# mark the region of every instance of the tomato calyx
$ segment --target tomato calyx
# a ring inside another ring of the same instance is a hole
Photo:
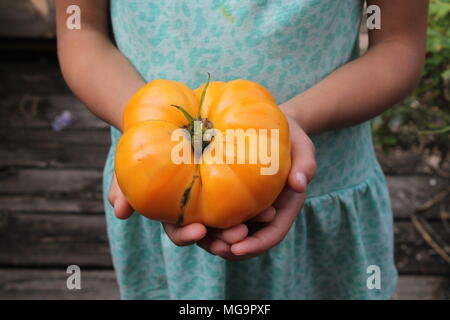
[[[179,105],[171,104],[170,106],[174,107],[181,111],[187,120],[189,124],[183,128],[187,129],[191,138],[191,143],[194,150],[201,150],[201,154],[205,148],[210,144],[211,140],[204,140],[203,138],[206,130],[213,129],[213,123],[207,118],[201,118],[201,111],[205,97],[207,89],[210,83],[210,74],[208,71],[208,78],[204,88],[203,88],[198,108],[197,116],[194,119],[191,115],[186,109]],[[200,145],[202,147],[199,149]]]

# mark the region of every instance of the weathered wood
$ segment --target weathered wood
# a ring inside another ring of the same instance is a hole
[[[412,212],[426,201],[448,186],[448,180],[435,176],[411,176],[387,176],[387,181],[391,199],[391,204],[396,218],[408,218]],[[433,207],[422,216],[430,218],[435,218],[439,217],[439,207]],[[450,204],[450,199],[448,199],[447,204]]]
[[[50,0],[24,0],[20,1],[0,0],[0,36],[5,37],[45,37],[47,38],[55,36],[55,10],[54,1]]]
[[[109,131],[106,124],[95,118],[69,91],[62,78],[54,52],[40,49],[34,52],[14,49],[3,50],[10,45],[2,43],[0,71],[0,167],[0,266],[9,268],[0,270],[0,298],[58,298],[67,299],[116,298],[118,294],[112,271],[83,271],[83,291],[70,291],[65,288],[65,267],[70,264],[77,264],[84,268],[111,268],[111,259],[108,246],[101,193],[101,171],[110,142]],[[423,240],[408,220],[408,216],[413,210],[448,184],[448,180],[422,175],[431,173],[424,165],[422,154],[395,152],[388,157],[378,156],[385,172],[396,176],[387,176],[395,215],[395,244],[396,260],[400,273],[409,275],[422,274],[441,275],[437,277],[400,276],[399,298],[408,299],[415,298],[424,299],[445,298],[445,292],[449,292],[448,281],[449,267]],[[55,117],[65,110],[70,111],[74,119],[68,128],[60,132],[52,131],[51,124]],[[423,215],[432,220],[431,225],[441,237],[447,240],[449,235],[440,221],[439,207],[434,207]],[[1,5],[12,1],[0,0]],[[7,11],[0,10],[0,17]],[[6,21],[0,18],[0,25]]]
[[[75,299],[119,299],[119,293],[115,278],[114,272],[110,270],[94,271],[81,269],[81,290],[71,290],[67,289],[66,283],[68,275],[65,268],[55,270],[31,269],[0,269],[0,300],[27,299],[60,299],[64,300]],[[394,299],[400,299],[404,300],[413,299],[425,300],[448,299],[449,285],[448,278],[442,277],[420,276],[401,276],[399,279],[397,293]]]
[[[49,266],[75,264],[92,267],[111,267],[111,261],[106,233],[105,218],[101,215],[84,215],[72,214],[62,211],[66,214],[16,213],[10,213],[6,212],[0,213],[0,265],[7,266]],[[395,248],[397,263],[400,273],[409,274],[423,274],[450,275],[450,269],[440,257],[431,250],[419,236],[410,222],[400,222],[395,224],[396,231]],[[445,231],[440,223],[434,223],[433,227],[441,236],[445,238]]]
[[[70,91],[62,77],[55,51],[50,52],[46,51],[33,53],[28,50],[24,49],[20,51],[14,50],[10,52],[0,51],[0,57],[2,62],[0,65],[0,93],[2,97],[13,95],[27,95],[36,96],[60,94],[70,94]]]
[[[119,292],[115,277],[114,272],[110,270],[105,270],[97,271],[81,269],[81,289],[68,290],[66,282],[69,275],[66,272],[66,267],[54,270],[26,269],[11,270],[5,269],[0,269],[0,300],[13,300],[17,299],[26,300],[30,299],[37,300],[51,300],[56,299],[71,300],[80,299],[93,300],[97,299],[108,300],[119,299]]]
[[[75,264],[85,267],[111,267],[112,263],[108,243],[104,216],[94,215],[90,216],[45,214],[16,214],[0,213],[0,265],[7,266],[30,266],[37,267],[44,266],[48,267]]]
[[[29,128],[50,129],[53,120],[64,111],[70,112],[72,116],[72,121],[68,128],[83,129],[99,129],[108,127],[107,123],[95,117],[78,99],[71,95],[53,95],[45,96],[24,94],[26,95],[11,95],[4,98],[0,103],[0,115],[2,115],[1,123],[8,128]]]
[[[83,215],[100,214],[104,214],[104,209],[102,199],[89,199],[88,197],[84,199],[52,198],[44,196],[26,196],[20,195],[18,196],[7,196],[0,197],[0,213],[29,213],[33,214],[42,213],[51,213],[58,214],[71,213]]]
[[[414,150],[405,151],[401,150],[393,150],[387,155],[383,154],[382,150],[377,150],[377,158],[385,174],[403,175],[407,175],[421,173],[430,173],[431,171],[426,167],[424,154],[422,152]]]
[[[417,276],[400,276],[399,279],[397,293],[395,297],[396,299],[405,300],[446,300],[450,299],[450,282],[448,277]]]
[[[57,143],[39,143],[33,144],[29,141],[26,146],[19,144],[10,144],[10,146],[4,148],[0,148],[0,167],[31,168],[63,168],[68,169],[91,168],[103,169],[107,154],[109,150],[109,145],[99,145],[99,146],[71,144],[64,145]]]
[[[0,135],[3,133],[4,140],[0,142],[0,149],[11,148],[17,147],[17,145],[22,145],[25,147],[29,147],[36,146],[60,148],[67,145],[75,145],[110,146],[110,132],[108,129],[96,130],[64,130],[57,132],[45,129],[22,129],[14,130],[12,135],[0,128]]]
[[[450,267],[426,242],[420,235],[411,222],[397,222],[394,224],[395,256],[396,265],[400,273],[406,274],[439,275],[450,275]],[[438,222],[430,224],[436,234],[449,243],[450,241],[450,234],[442,223]]]
[[[19,194],[32,194],[61,193],[99,192],[101,192],[102,180],[102,172],[98,170],[86,169],[81,170],[69,169],[65,170],[51,169],[42,170],[36,169],[26,169],[22,170],[11,170],[0,172],[0,195]]]

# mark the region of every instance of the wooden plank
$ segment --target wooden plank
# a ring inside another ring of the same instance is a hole
[[[114,273],[112,270],[102,270],[98,271],[81,269],[81,289],[77,290],[68,290],[66,282],[69,275],[66,272],[66,267],[54,270],[26,269],[0,269],[0,300],[13,300],[17,299],[26,300],[30,299],[35,300],[51,300],[55,299],[72,300],[76,300],[80,299],[87,300],[114,300],[119,299],[119,292]]]
[[[405,300],[450,300],[450,286],[449,277],[417,276],[400,276],[399,279],[397,292],[394,299]]]
[[[45,267],[62,266],[75,264],[85,267],[111,267],[112,265],[106,232],[105,217],[97,215],[85,216],[67,214],[63,215],[47,214],[16,214],[0,213],[0,265],[15,267],[22,266]]]
[[[400,273],[404,274],[439,275],[450,275],[450,267],[425,241],[420,235],[411,222],[396,222],[394,225],[394,229],[395,249],[394,247],[396,265]],[[450,243],[450,234],[443,224],[439,222],[430,223],[436,235],[448,243]]]
[[[4,148],[0,148],[0,167],[29,168],[64,168],[68,169],[93,168],[102,169],[105,164],[107,154],[109,150],[109,145],[88,145],[69,144],[65,145],[56,143],[33,143],[28,140],[27,145],[21,144],[10,144],[10,146]]]
[[[68,290],[66,284],[68,275],[65,271],[65,268],[55,270],[31,269],[0,269],[0,300],[27,299],[60,299],[64,300],[81,299],[119,299],[119,293],[115,278],[114,272],[110,270],[94,271],[81,269],[81,290]],[[393,299],[408,300],[412,299],[425,300],[449,299],[449,284],[448,278],[442,277],[420,276],[400,276],[398,284],[397,293]]]
[[[22,170],[10,170],[1,172],[0,179],[0,194],[8,195],[11,194],[19,194],[23,195],[30,194],[63,193],[97,192],[101,192],[102,182],[102,173],[100,170],[88,169],[77,170],[73,169],[62,170],[56,169],[48,169],[44,170],[36,169],[26,169]]]
[[[412,212],[426,201],[448,186],[448,180],[435,176],[424,175],[418,176],[408,175],[410,176],[387,176],[387,181],[390,193],[392,207],[396,218],[408,218]],[[423,215],[429,218],[435,218],[439,217],[439,208],[433,208]],[[448,199],[447,204],[450,204],[450,199]]]
[[[42,196],[25,196],[19,195],[17,196],[7,196],[0,197],[0,213],[30,213],[34,214],[41,213],[66,214],[68,213],[81,214],[85,214],[89,215],[94,214],[104,214],[103,200],[99,199],[91,199],[87,198],[83,199],[79,198],[75,199],[59,198],[53,198]]]
[[[8,128],[38,128],[51,129],[51,125],[53,120],[64,111],[70,112],[72,116],[72,121],[68,128],[83,129],[97,129],[108,128],[107,124],[95,116],[77,99],[72,95],[30,95],[27,94],[23,95],[10,95],[5,97],[0,103],[0,112],[2,125]]]
[[[0,149],[13,148],[17,147],[17,145],[22,145],[26,147],[38,146],[52,148],[61,148],[67,145],[80,145],[105,146],[109,146],[111,142],[110,136],[110,132],[108,129],[96,130],[64,130],[57,132],[46,129],[21,129],[13,130],[13,135],[7,130],[0,128],[0,135],[5,138],[0,143]]]
[[[37,213],[28,214],[24,213],[14,213],[2,212],[0,216],[1,220],[0,227],[0,265],[7,266],[47,266],[75,264],[93,267],[111,267],[111,261],[106,232],[105,218],[101,215],[82,215],[65,212],[65,214]],[[395,223],[396,231],[395,248],[397,265],[401,274],[423,274],[450,275],[450,270],[443,260],[429,248],[414,229],[411,223],[405,222]],[[444,238],[445,232],[441,224],[434,223],[433,227]]]
[[[408,175],[422,173],[430,173],[431,171],[426,166],[425,156],[422,152],[415,150],[406,150],[408,151],[397,149],[391,150],[387,155],[382,152],[379,148],[375,148],[376,152],[377,158],[385,174],[400,175]]]
[[[62,79],[60,72],[58,69],[49,72],[39,69],[34,71],[35,73],[30,72],[25,74],[21,73],[15,73],[18,71],[13,69],[5,71],[0,69],[0,77],[6,77],[0,83],[0,93],[2,96],[12,94],[26,94],[39,95],[61,93],[69,93],[70,91],[65,83]],[[12,72],[12,74],[8,73]]]
[[[48,0],[24,0],[20,1],[0,0],[0,37],[43,37],[47,38],[51,37],[55,37],[55,10],[54,1]]]
[[[0,93],[2,96],[19,95],[29,95],[34,96],[53,95],[57,93],[62,94],[71,94],[63,78],[59,67],[55,51],[29,54],[31,53],[25,49],[20,52],[15,51],[9,52],[0,52],[0,56],[2,60],[0,67]]]
[[[44,55],[56,57],[57,53],[56,46],[56,38],[8,38],[7,41],[0,41],[0,57],[5,58],[12,58],[16,61],[22,58],[24,62],[29,62],[30,59],[35,59],[37,55]],[[2,64],[6,64],[10,61],[3,60],[0,69],[5,66]],[[55,67],[59,67],[57,63],[55,63]],[[56,59],[52,60],[56,62]]]
[[[6,137],[0,144],[0,167],[10,166],[19,167],[34,167],[43,168],[47,167],[60,168],[103,168],[105,158],[110,142],[109,128],[104,122],[99,120],[86,109],[80,102],[70,95],[53,95],[48,98],[44,98],[37,96],[11,96],[0,103],[0,116],[1,129]],[[51,131],[51,124],[55,117],[64,111],[70,111],[74,118],[69,127],[59,132]]]

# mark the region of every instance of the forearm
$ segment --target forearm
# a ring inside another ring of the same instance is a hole
[[[371,48],[367,54],[360,58],[349,63],[331,74],[316,85],[283,104],[283,108],[309,133],[317,133],[355,125],[373,118],[393,105],[410,92],[417,84],[422,70],[423,52],[414,50],[400,42],[388,41]]]
[[[369,30],[369,36],[370,48],[365,55],[343,66],[331,74],[316,85],[283,104],[285,111],[300,123],[308,133],[317,133],[355,125],[373,118],[392,106],[408,94],[417,84],[422,72],[425,55],[428,4],[428,0],[409,0],[406,6],[404,0],[367,0],[367,5],[376,5],[380,8],[382,16],[382,24],[381,29]]]
[[[119,129],[122,127],[122,113],[130,97],[145,84],[143,79],[131,64],[112,43],[108,33],[109,17],[108,0],[58,0],[56,4],[57,20],[57,31],[58,55],[63,75],[68,85],[74,93],[95,115]],[[80,7],[81,17],[81,29],[67,30],[66,23],[67,16],[66,9],[71,5],[76,5]]]
[[[92,34],[85,34],[82,40],[78,40],[75,45],[59,45],[58,51],[61,67],[65,80],[76,96],[96,115],[110,124],[121,130],[123,109],[131,96],[144,85],[144,81],[138,73],[124,56],[107,40],[93,32]]]

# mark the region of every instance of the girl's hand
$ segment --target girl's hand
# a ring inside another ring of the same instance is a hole
[[[312,179],[316,171],[315,150],[313,143],[306,134],[300,127],[297,122],[288,116],[291,138],[292,160],[292,165],[288,179],[288,183],[275,202],[272,207],[265,210],[259,215],[246,224],[241,224],[228,229],[222,230],[213,229],[209,230],[207,236],[198,242],[198,245],[207,251],[213,254],[229,260],[242,260],[254,257],[268,250],[276,245],[283,240],[296,218],[305,201],[307,185]],[[249,227],[252,229],[249,233]]]
[[[133,213],[133,209],[128,202],[121,190],[118,184],[115,174],[114,173],[108,194],[108,200],[113,208],[114,208],[114,212],[117,218],[122,219],[126,219],[130,217]]]
[[[178,246],[183,246],[192,244],[203,238],[206,234],[206,228],[203,224],[195,223],[181,227],[167,223],[163,223],[165,231],[171,240]],[[132,215],[134,211],[120,189],[115,174],[114,174],[108,195],[108,200],[113,207],[116,217],[120,219],[127,219]]]
[[[307,184],[312,180],[316,169],[314,145],[307,135],[294,120],[288,117],[290,129],[292,154],[292,166],[288,179],[288,183],[286,187],[272,206],[265,210],[246,224],[241,224],[224,230],[214,229],[207,229],[203,224],[195,223],[181,227],[168,223],[163,223],[165,231],[174,244],[181,246],[197,243],[202,248],[211,253],[230,260],[242,260],[256,256],[270,249],[284,239],[304,203]],[[134,211],[121,191],[114,174],[108,197],[108,199],[113,207],[116,217],[123,219],[129,218]],[[257,230],[249,236],[249,226]]]

